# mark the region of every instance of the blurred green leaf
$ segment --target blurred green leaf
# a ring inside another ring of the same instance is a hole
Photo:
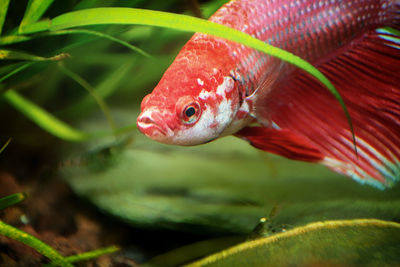
[[[3,27],[7,13],[10,0],[0,0],[0,35],[1,35]]]
[[[96,6],[96,3],[100,1],[97,0],[82,0],[75,6],[74,10],[85,9],[90,8]]]
[[[17,193],[1,198],[0,199],[0,210],[1,210],[14,205],[23,201],[28,196],[24,193]],[[11,139],[8,140],[11,141]]]
[[[27,62],[29,63],[25,63],[21,65],[20,65],[5,75],[1,77],[0,78],[0,83],[1,83],[5,80],[18,73],[22,71],[32,65],[35,62]],[[0,91],[1,93],[1,89]]]
[[[372,219],[360,219],[356,220],[336,221],[317,222],[269,237],[243,243],[186,266],[190,267],[211,266],[241,266],[321,266],[396,266],[400,264],[399,242],[400,238],[400,224]]]
[[[236,236],[232,237],[228,237],[216,238],[198,242],[181,247],[155,257],[150,260],[140,267],[155,267],[159,266],[166,267],[182,266],[182,264],[186,263],[198,258],[204,257],[213,253],[227,248],[245,240],[245,237],[241,236]]]
[[[9,138],[6,142],[0,149],[0,154],[4,151],[9,144],[11,142],[12,138]]]
[[[135,143],[124,150],[119,150],[112,153],[103,153],[104,149],[90,153],[90,158],[82,156],[80,165],[64,167],[62,171],[65,178],[79,195],[86,197],[100,208],[134,225],[140,225],[144,227],[171,228],[183,231],[189,231],[249,234],[254,228],[261,217],[266,217],[277,204],[281,207],[273,219],[274,232],[315,221],[331,219],[376,218],[387,220],[398,220],[400,212],[400,185],[388,191],[382,191],[359,184],[345,177],[334,173],[322,166],[293,161],[271,156],[256,150],[243,141],[233,137],[227,137],[208,144],[194,147],[178,147],[158,144],[138,134],[135,138]],[[130,112],[126,120],[135,116]]]
[[[57,61],[62,60],[69,57],[69,55],[65,53],[61,53],[57,55],[50,57],[43,57],[30,54],[23,52],[8,50],[1,49],[0,52],[0,60],[18,60],[39,61]]]
[[[34,122],[41,127],[46,130],[50,133],[62,139],[70,141],[84,141],[89,139],[89,135],[73,128],[56,118],[52,115],[38,106],[23,97],[13,90],[9,90],[1,95],[7,102]]]
[[[119,250],[119,247],[115,246],[111,246],[109,247],[98,249],[88,252],[75,255],[66,257],[66,260],[71,263],[83,261],[85,261],[96,258],[100,257],[100,256],[113,253]]]
[[[116,125],[110,113],[109,107],[108,106],[104,100],[100,95],[98,95],[94,88],[85,80],[80,76],[67,68],[60,62],[58,65],[61,71],[66,75],[82,86],[89,94],[95,101],[102,111],[106,118],[108,123],[112,130],[116,130]]]
[[[57,35],[78,34],[86,34],[104,38],[117,43],[126,47],[131,50],[140,54],[146,57],[150,58],[153,57],[141,49],[128,43],[128,42],[122,40],[107,34],[91,30],[79,29],[75,30],[63,30],[51,32],[48,33],[48,35]]]
[[[29,0],[24,16],[20,24],[19,28],[19,32],[22,32],[24,27],[35,22],[40,19],[45,12],[53,2],[55,0]]]
[[[204,14],[205,18],[208,18],[217,11],[220,7],[230,1],[228,0],[217,0],[215,1],[211,1],[203,5],[201,9],[203,14]]]
[[[94,93],[100,97],[100,98],[105,99],[111,95],[117,90],[121,80],[126,76],[131,69],[135,62],[127,62],[118,67],[101,81],[99,83],[94,89]],[[61,112],[63,114],[76,114],[86,110],[91,106],[96,103],[94,98],[90,95],[86,95],[76,102],[71,104],[69,108]]]
[[[29,36],[19,35],[10,35],[6,36],[1,36],[0,39],[0,45],[7,45],[16,43],[21,42],[28,41],[32,39],[33,38]]]
[[[77,29],[75,30],[63,30],[51,32],[47,32],[39,34],[35,36],[18,36],[14,35],[8,36],[4,36],[0,38],[0,44],[4,45],[21,42],[29,41],[39,37],[47,36],[70,35],[79,34],[90,35],[106,39],[124,46],[131,50],[151,59],[151,55],[150,55],[141,49],[132,45],[125,41],[107,34],[100,32],[92,30],[82,29]]]

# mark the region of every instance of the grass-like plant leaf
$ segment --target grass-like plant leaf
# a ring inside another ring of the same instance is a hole
[[[50,133],[62,139],[70,141],[84,141],[89,139],[89,135],[85,133],[73,128],[65,123],[61,121],[49,113],[33,103],[26,99],[22,96],[13,90],[9,90],[3,94],[3,96],[7,102],[22,113],[28,118],[35,122],[36,124]]]
[[[320,81],[336,98],[345,112],[353,137],[355,148],[355,138],[351,119],[345,104],[339,93],[330,81],[316,68],[308,62],[289,52],[279,48],[272,46],[245,33],[214,22],[185,15],[156,11],[131,8],[94,8],[76,11],[63,14],[54,18],[49,22],[40,22],[35,24],[29,25],[23,29],[22,33],[34,33],[49,30],[53,31],[82,26],[108,24],[130,24],[156,26],[191,32],[200,32],[220,37],[237,42],[288,62],[302,69],[310,74]]]
[[[62,30],[48,33],[48,35],[59,35],[80,34],[84,34],[91,35],[103,38],[117,43],[126,47],[131,50],[140,54],[146,57],[150,58],[153,57],[141,49],[137,47],[132,45],[129,43],[125,41],[107,34],[96,31],[84,29],[75,29],[73,30]]]
[[[0,234],[23,243],[36,250],[36,251],[50,259],[54,265],[58,266],[67,267],[73,267],[73,265],[67,261],[64,257],[51,247],[42,241],[35,237],[25,232],[5,223],[2,221],[0,221]]]
[[[72,30],[63,30],[43,33],[35,36],[17,35],[13,35],[0,37],[0,45],[6,45],[11,44],[28,41],[42,36],[70,35],[79,34],[83,34],[95,36],[106,39],[124,46],[131,50],[140,54],[149,58],[153,57],[141,49],[125,41],[105,33],[100,32],[92,30],[82,29],[74,29]]]
[[[111,128],[111,129],[115,130],[116,126],[116,125],[110,113],[108,106],[102,98],[102,97],[98,95],[94,88],[85,80],[80,76],[67,68],[61,63],[63,62],[59,62],[58,66],[59,66],[62,72],[69,77],[79,84],[85,89],[87,90],[90,95],[96,102],[102,111],[106,118]]]
[[[51,263],[44,266],[52,266],[73,267],[72,263],[82,261],[93,259],[101,256],[107,254],[113,253],[119,250],[119,248],[115,246],[112,246],[83,253],[71,256],[64,257],[51,247],[42,241],[35,237],[12,226],[5,223],[0,220],[0,234],[25,244],[34,249],[41,254],[45,256],[51,260]],[[1,210],[21,202],[28,196],[24,193],[17,193],[1,198],[0,199],[0,210]]]
[[[27,68],[33,64],[35,62],[29,62],[19,66],[0,78],[0,83],[1,83],[5,80],[14,75]],[[0,91],[1,93],[1,89]]]
[[[0,0],[0,35],[1,35],[3,27],[7,13],[10,0]]]
[[[16,43],[31,40],[32,38],[33,37],[22,35],[6,35],[8,36],[4,36],[0,37],[0,45],[7,45]]]
[[[106,254],[110,254],[115,252],[119,250],[119,247],[115,246],[111,246],[109,247],[98,249],[91,251],[75,255],[66,257],[65,259],[69,262],[72,263],[77,262],[84,261],[100,257],[101,256]]]
[[[24,27],[25,26],[35,22],[41,18],[41,17],[49,7],[52,3],[55,0],[30,0],[28,4],[23,18],[21,22],[19,27],[19,31],[21,31]]]
[[[25,232],[5,223],[0,220],[0,234],[27,245],[46,257],[51,260],[51,263],[44,266],[52,266],[73,267],[72,263],[82,261],[93,259],[101,256],[107,254],[113,253],[119,250],[119,248],[115,246],[112,246],[88,252],[66,257],[63,256],[58,252],[50,246],[45,243],[39,239]]]
[[[104,248],[103,248],[83,253],[71,256],[65,257],[65,260],[70,263],[80,262],[81,261],[85,261],[97,258],[106,254],[110,254],[115,252],[119,250],[120,249],[116,246],[112,246]],[[43,267],[48,267],[55,266],[55,264],[54,263],[50,263],[42,266]]]
[[[106,77],[95,86],[94,93],[100,98],[104,99],[111,95],[115,92],[118,87],[119,82],[128,72],[131,68],[134,62],[128,62],[123,64],[118,68]],[[70,108],[62,112],[62,114],[68,113],[69,114],[76,113],[76,111],[81,111],[86,109],[92,105],[95,102],[93,97],[90,95],[86,95],[88,96],[83,97],[78,101],[72,104]]]
[[[0,49],[0,60],[18,60],[39,61],[55,61],[62,60],[69,57],[69,55],[65,53],[61,53],[57,55],[48,58],[34,55],[23,52],[16,51],[10,50],[6,50],[2,49],[1,51]]]
[[[4,151],[9,144],[11,142],[12,138],[9,138],[6,142],[0,149],[0,154]]]
[[[26,199],[27,195],[24,193],[17,193],[1,198],[0,199],[0,210],[4,209],[11,206],[21,202],[25,199]],[[11,141],[11,139],[8,140]]]

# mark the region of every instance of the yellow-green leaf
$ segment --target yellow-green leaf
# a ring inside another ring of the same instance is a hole
[[[51,247],[42,241],[35,237],[12,226],[0,221],[0,234],[25,244],[36,250],[38,252],[50,259],[55,266],[72,267],[74,266],[67,261],[64,257]]]
[[[7,146],[8,146],[12,139],[10,137],[6,142],[0,149],[0,154],[4,151]]]
[[[268,237],[246,242],[210,256],[204,259],[188,265],[186,267],[198,267],[213,266],[228,267],[238,266],[242,267],[251,266],[396,266],[400,264],[399,242],[400,238],[400,224],[373,219],[358,219],[354,220],[330,221],[312,223],[295,229]]]
[[[39,61],[55,61],[62,60],[69,57],[69,54],[65,53],[61,53],[57,55],[50,57],[44,57],[38,56],[23,52],[2,49],[1,51],[0,49],[0,60],[18,60]]]
[[[6,16],[7,13],[10,0],[0,0],[0,36],[2,32],[2,31]]]
[[[13,90],[9,90],[2,95],[8,103],[34,122],[39,126],[47,131],[52,134],[62,139],[70,141],[84,141],[89,139],[89,135],[74,128],[61,121],[43,109],[26,99],[22,96]]]
[[[23,31],[24,26],[31,24],[39,20],[52,3],[55,0],[30,0],[28,4],[23,18],[20,24],[19,29],[20,32]]]

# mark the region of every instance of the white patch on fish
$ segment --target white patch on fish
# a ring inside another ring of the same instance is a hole
[[[217,87],[216,94],[222,96],[222,97],[226,97],[226,93],[231,91],[234,87],[234,82],[232,78],[233,77],[227,76],[229,77],[224,77],[224,81]]]
[[[208,91],[204,89],[200,92],[199,97],[199,98],[203,100],[206,100],[211,96],[213,95]]]
[[[239,118],[234,118],[231,122],[229,126],[225,128],[225,129],[221,134],[221,136],[225,136],[233,134],[237,132],[246,126],[252,121],[255,119],[250,115],[249,110],[250,112],[250,106],[248,102],[250,100],[246,99],[241,106],[236,114],[245,113],[248,114],[243,117],[244,118],[237,119]],[[244,116],[241,114],[240,117]]]
[[[218,107],[218,113],[215,119],[219,124],[220,125],[225,125],[225,127],[231,122],[233,114],[232,106],[232,102],[231,100],[227,100],[225,96]]]
[[[217,128],[209,127],[215,122],[215,117],[210,107],[207,104],[199,120],[192,127],[188,129],[184,129],[176,133],[174,137],[173,137],[176,142],[181,145],[192,145],[194,140],[199,143],[203,143],[209,141],[210,137],[216,138],[218,135]]]

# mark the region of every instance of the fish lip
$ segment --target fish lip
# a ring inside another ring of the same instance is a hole
[[[169,136],[169,129],[166,129],[152,119],[151,116],[144,116],[144,114],[143,114],[138,117],[137,122],[138,123],[136,123],[139,130],[141,132],[150,138],[158,140],[162,136],[165,138]]]
[[[154,131],[158,131],[160,133],[165,136],[167,135],[167,131],[165,130],[161,127],[155,123],[146,123],[138,121],[137,124],[138,129],[143,133],[143,134],[148,135],[148,132],[154,133]]]
[[[161,135],[166,136],[167,132],[161,128],[161,127],[156,124],[144,124],[140,122],[137,122],[137,126],[140,131],[144,134],[151,137],[153,136],[155,132],[159,132]]]

